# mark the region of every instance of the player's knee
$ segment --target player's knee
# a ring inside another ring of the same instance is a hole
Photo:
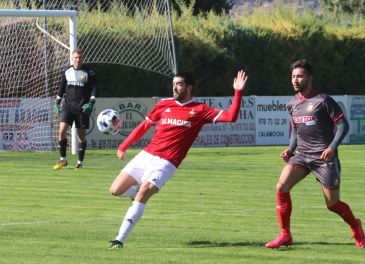
[[[145,186],[141,186],[138,192],[138,196],[143,197],[147,196],[151,191],[151,189],[149,187]]]
[[[119,196],[120,194],[120,193],[117,188],[116,188],[112,185],[109,190],[110,193],[114,196]]]
[[[286,185],[281,182],[278,182],[276,185],[276,191],[279,192],[286,192],[290,191],[286,186]]]
[[[147,202],[151,196],[157,192],[158,192],[158,188],[152,184],[150,183],[146,183],[148,184],[143,184],[139,190],[135,198],[135,201],[139,201],[144,203],[148,203]]]
[[[326,205],[328,210],[333,212],[337,212],[338,206],[340,204],[344,204],[338,200],[334,200],[332,201],[326,201]]]
[[[113,187],[111,187],[110,186],[109,191],[111,194],[111,195],[116,196],[117,195]]]

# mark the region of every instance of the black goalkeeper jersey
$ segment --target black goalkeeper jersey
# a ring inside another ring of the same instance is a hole
[[[96,96],[96,86],[95,73],[86,66],[84,65],[79,69],[74,69],[73,64],[66,69],[62,75],[61,82],[59,87],[58,96],[61,97],[65,94],[65,103],[64,107],[72,112],[78,113],[82,113],[82,106],[86,103],[90,101],[91,96]]]
[[[319,153],[326,149],[334,139],[335,129],[335,122],[344,116],[343,112],[337,103],[329,96],[325,94],[315,91],[306,97],[299,97],[299,93],[287,103],[287,108],[291,117],[292,126],[296,129],[297,135],[297,151],[304,153]]]

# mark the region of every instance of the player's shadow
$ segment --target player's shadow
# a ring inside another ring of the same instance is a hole
[[[185,244],[189,247],[203,248],[208,247],[243,247],[247,246],[254,247],[260,247],[264,245],[264,243],[260,242],[253,241],[247,242],[233,242],[235,243],[227,242],[214,242],[206,240],[198,240],[194,241],[189,241]]]
[[[201,248],[216,247],[265,247],[265,242],[258,241],[236,242],[233,243],[229,242],[214,242],[206,240],[198,240],[194,241],[189,241],[185,244],[189,247]],[[337,246],[354,246],[354,243],[337,243],[331,242],[315,241],[313,242],[295,242],[293,246],[298,246],[313,245],[320,245]],[[280,250],[290,250],[294,247],[281,247]]]
[[[294,245],[322,245],[326,246],[324,245],[333,246],[353,246],[356,244],[354,243],[349,242],[345,243],[328,242],[319,241],[316,241],[312,242],[294,242]]]

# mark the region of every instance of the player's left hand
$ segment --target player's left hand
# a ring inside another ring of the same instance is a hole
[[[57,104],[57,103],[53,105],[53,111],[58,114],[60,111],[60,104]]]
[[[326,148],[328,149],[325,149],[322,153],[320,157],[320,159],[328,162],[328,161],[332,160],[333,157],[335,153],[335,150],[331,148]]]
[[[82,107],[84,113],[91,114],[94,106],[95,105],[91,102],[84,104]]]
[[[239,70],[241,71],[238,71],[236,78],[234,78],[233,88],[236,90],[244,91],[246,84],[247,80],[247,76],[245,72],[243,70]]]

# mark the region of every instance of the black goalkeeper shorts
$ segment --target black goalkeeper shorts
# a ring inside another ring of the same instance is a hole
[[[80,112],[82,113],[76,113],[72,111],[70,111],[66,106],[62,112],[61,118],[61,122],[65,122],[66,123],[71,127],[74,121],[75,123],[76,128],[89,129],[90,117],[90,116],[91,115]]]

